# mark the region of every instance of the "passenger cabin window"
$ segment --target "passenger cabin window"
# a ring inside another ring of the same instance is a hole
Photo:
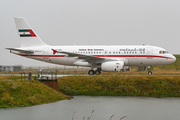
[[[168,51],[159,51],[159,54],[168,54]]]

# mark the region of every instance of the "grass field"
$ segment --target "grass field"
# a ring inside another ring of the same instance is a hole
[[[49,87],[38,81],[33,81],[35,80],[30,81],[26,80],[20,80],[20,77],[16,76],[2,76],[1,74],[0,79],[0,108],[17,107],[21,107],[35,105],[46,103],[53,102],[64,99],[67,99],[67,96],[57,91],[56,91]]]
[[[60,78],[59,79],[59,83],[75,91],[76,91],[82,95],[105,96],[103,95],[112,96],[136,96],[157,97],[180,97],[180,75],[175,75],[176,73],[169,74],[165,75],[143,75],[146,73],[138,73],[131,75],[120,73],[122,74],[110,74],[102,75],[104,74],[97,76],[98,75],[92,76],[71,76]],[[68,89],[61,89],[60,87],[60,91],[65,92],[63,93],[68,94],[72,95],[75,94],[75,93]]]
[[[52,102],[64,99],[67,99],[67,96],[63,94],[72,95],[76,95],[77,91],[80,95],[107,96],[135,96],[158,97],[180,97],[180,75],[177,71],[173,72],[167,72],[165,73],[157,70],[157,72],[152,75],[147,75],[147,72],[134,72],[112,73],[104,72],[100,75],[88,76],[90,75],[84,74],[73,76],[63,77],[58,79],[58,82],[67,88],[59,87],[60,93],[39,82],[34,80],[30,81],[26,80],[21,80],[19,76],[8,76],[0,75],[0,108],[15,107],[19,107],[35,105]]]

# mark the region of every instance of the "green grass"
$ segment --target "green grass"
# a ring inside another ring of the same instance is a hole
[[[0,108],[17,107],[21,107],[35,105],[46,103],[54,102],[60,100],[67,99],[66,95],[54,90],[51,88],[38,81],[33,81],[35,80],[30,81],[26,80],[22,80],[22,81],[17,79],[15,80],[6,79],[2,80],[1,78],[0,83]],[[18,76],[13,76],[16,77]]]
[[[64,85],[80,93],[80,95],[84,95],[103,96],[105,95],[110,96],[137,96],[158,97],[180,97],[180,76],[158,76],[138,75],[130,76],[124,75],[126,76],[120,75],[115,75],[113,76],[74,76],[59,78],[59,82]],[[60,89],[60,90],[65,93],[69,95],[70,91],[65,89]]]

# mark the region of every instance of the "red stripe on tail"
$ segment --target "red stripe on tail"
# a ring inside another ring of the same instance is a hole
[[[32,37],[36,37],[35,33],[30,29],[27,30],[30,32],[30,33]]]

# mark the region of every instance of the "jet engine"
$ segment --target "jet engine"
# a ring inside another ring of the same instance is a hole
[[[107,72],[121,72],[119,71],[123,70],[124,66],[124,61],[112,61],[108,62],[105,62],[101,64],[101,70]]]

